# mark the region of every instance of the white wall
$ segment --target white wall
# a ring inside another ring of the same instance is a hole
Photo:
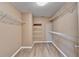
[[[51,35],[49,34],[49,30],[50,31],[52,27],[51,28],[51,23],[49,22],[49,18],[47,17],[34,17],[33,19],[33,23],[36,24],[42,24],[42,31],[41,36],[42,34],[42,39],[34,39],[34,41],[51,41]]]
[[[78,29],[77,24],[78,26],[77,19],[78,21],[77,16],[77,9],[75,5],[75,9],[72,11],[70,11],[66,13],[58,18],[52,21],[54,22],[52,22],[53,26],[52,27],[54,32],[56,32],[67,35],[68,36],[73,37],[75,38],[70,40],[66,38],[62,38],[62,37],[58,35],[59,36],[53,35],[54,36],[54,40],[52,40],[57,46],[60,50],[61,50],[68,56],[76,56],[77,53],[75,52],[75,48],[77,36],[77,31]],[[63,11],[63,10],[64,9],[60,10]],[[69,4],[71,4],[70,2]],[[68,6],[67,4],[66,8],[67,6]],[[67,10],[68,9],[66,9],[66,10]]]
[[[21,45],[21,25],[15,25],[2,23],[0,20],[0,56],[3,57],[1,56],[6,57],[8,57],[12,55]],[[9,15],[13,15],[11,16],[16,17],[20,20],[21,18],[21,13],[20,15],[19,11],[15,10],[17,9],[10,4],[8,3],[1,3],[0,1],[0,11],[2,11],[9,14]],[[17,19],[16,18],[16,20],[17,20]]]
[[[32,37],[33,39],[32,34],[32,13],[24,13],[22,14],[23,18],[23,21],[26,23],[22,25],[22,33],[23,31],[22,36],[22,46],[32,46],[33,41],[31,40],[33,40]]]
[[[77,6],[78,8],[78,38],[79,36],[79,2]],[[79,47],[77,49],[77,53],[79,57]],[[79,46],[79,37],[77,41],[78,41],[78,46]]]

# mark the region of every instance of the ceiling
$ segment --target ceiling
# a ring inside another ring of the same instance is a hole
[[[49,17],[54,15],[64,4],[64,2],[49,2],[44,6],[39,6],[35,3],[37,2],[12,2],[12,3],[19,11],[23,12],[27,12],[31,11],[34,17],[35,16],[44,16]]]

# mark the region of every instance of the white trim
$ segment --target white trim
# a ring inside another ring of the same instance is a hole
[[[52,43],[52,41],[34,41],[33,43],[35,44],[36,43]]]
[[[29,47],[25,46],[22,46],[21,49],[24,48],[32,48],[32,46],[27,46]]]
[[[79,46],[75,45],[76,48],[79,48]]]
[[[51,43],[57,48],[57,49],[64,57],[68,57],[67,56],[63,51],[58,48],[54,42]]]
[[[16,55],[22,48],[21,47],[14,53],[13,54],[11,57],[15,57]]]
[[[32,45],[33,46],[21,46],[21,48],[32,48],[33,47],[35,43],[52,43],[52,41],[34,41]]]
[[[22,46],[10,57],[15,57],[17,54],[21,49],[27,48],[31,49],[33,47],[31,46],[26,47],[28,46]]]
[[[52,41],[34,41],[32,45],[33,46],[22,46],[14,53],[13,54],[11,57],[15,57],[18,52],[23,48],[30,48],[31,49],[34,45],[36,43],[52,43]]]
[[[22,46],[10,57],[15,57],[18,52],[23,48],[30,48],[31,49],[34,45],[36,43],[52,43],[57,49],[64,57],[67,57],[67,55],[62,52],[56,45],[54,42],[50,41],[34,41],[32,46]]]

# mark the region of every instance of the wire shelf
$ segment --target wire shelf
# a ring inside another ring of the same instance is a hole
[[[20,25],[25,24],[21,19],[13,16],[7,13],[0,11],[0,22],[7,24]]]

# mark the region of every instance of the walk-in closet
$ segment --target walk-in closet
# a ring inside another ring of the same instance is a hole
[[[79,57],[79,3],[77,2],[48,2],[44,4],[43,3],[33,2],[0,2],[0,57]]]

